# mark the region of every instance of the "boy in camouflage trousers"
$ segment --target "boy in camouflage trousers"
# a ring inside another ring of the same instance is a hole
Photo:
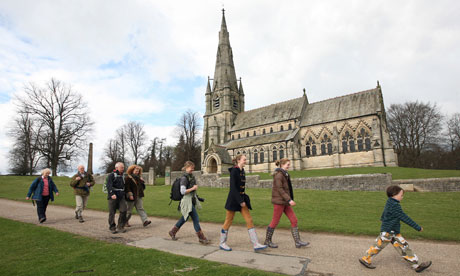
[[[417,272],[421,272],[431,265],[431,261],[425,262],[419,264],[417,255],[413,252],[408,243],[402,236],[400,233],[400,222],[401,220],[418,231],[423,231],[423,228],[416,223],[408,216],[404,213],[399,202],[403,199],[404,191],[401,187],[395,185],[393,186],[389,186],[386,191],[388,198],[383,212],[381,218],[382,223],[381,228],[381,232],[373,246],[372,246],[366,251],[366,255],[359,259],[360,263],[367,268],[374,270],[375,266],[371,264],[371,258],[377,254],[391,242],[393,246],[403,258],[405,260],[411,264],[413,269]]]

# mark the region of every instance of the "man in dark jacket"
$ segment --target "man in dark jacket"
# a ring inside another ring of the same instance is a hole
[[[86,208],[89,195],[90,195],[90,189],[95,183],[93,176],[85,171],[85,167],[82,165],[77,166],[78,173],[73,176],[71,180],[70,185],[74,190],[74,194],[76,199],[76,203],[75,218],[80,220],[78,221],[82,223],[84,222],[82,215],[83,210]]]
[[[108,220],[109,226],[110,231],[114,234],[118,232],[126,232],[124,226],[126,222],[127,204],[125,198],[125,189],[123,173],[124,171],[124,164],[120,162],[115,164],[115,169],[108,177],[107,182],[108,202],[109,216]],[[115,215],[117,208],[119,211],[118,225],[115,224]]]

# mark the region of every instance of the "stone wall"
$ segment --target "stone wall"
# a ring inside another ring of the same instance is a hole
[[[331,176],[325,177],[296,178],[292,179],[293,188],[297,189],[320,190],[349,191],[384,191],[389,185],[399,185],[408,191],[422,191],[445,192],[460,191],[460,177],[452,178],[413,179],[411,180],[392,180],[392,174],[364,174],[360,175]],[[198,185],[206,187],[229,188],[229,176],[221,176],[217,174],[202,174],[199,172],[194,172]],[[272,180],[260,180],[259,175],[246,175],[246,186],[249,188],[272,188]],[[171,184],[176,178],[181,176],[184,172],[171,172]]]
[[[421,191],[444,192],[460,192],[460,177],[454,177],[450,178],[440,178],[418,179],[396,180],[392,180],[392,184],[404,186],[411,187],[416,191]]]

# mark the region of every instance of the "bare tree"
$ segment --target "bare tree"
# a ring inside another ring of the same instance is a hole
[[[449,144],[451,152],[455,152],[458,149],[460,149],[460,113],[454,113],[447,121],[447,135],[449,140]]]
[[[126,158],[128,147],[127,143],[127,139],[126,134],[124,130],[124,126],[123,126],[116,130],[116,132],[115,139],[119,156],[118,155],[119,162],[127,163],[127,158]]]
[[[200,169],[201,150],[201,146],[199,138],[200,125],[199,123],[200,117],[197,112],[195,112],[188,110],[181,116],[177,124],[178,133],[183,141],[179,141],[178,145],[175,147],[183,147],[183,149],[176,149],[176,157],[180,157],[184,159],[192,161],[196,164],[196,168]]]
[[[9,136],[14,140],[13,148],[9,151],[11,171],[16,174],[24,175],[28,174],[32,176],[41,158],[37,146],[39,135],[42,127],[28,115],[30,114],[22,112],[18,114],[16,118],[14,118],[13,123],[8,132]]]
[[[114,139],[110,139],[106,145],[103,152],[102,160],[103,164],[102,169],[107,173],[109,173],[114,170],[116,162],[123,162],[122,160],[119,143]]]
[[[398,154],[399,162],[401,166],[407,166],[416,167],[421,165],[420,157],[422,152],[427,150],[434,145],[439,144],[440,134],[442,127],[442,121],[443,117],[440,112],[436,104],[417,102],[407,102],[403,104],[395,104],[391,105],[387,112],[388,126]]]
[[[87,105],[82,96],[73,90],[70,86],[52,78],[43,88],[38,87],[34,84],[25,85],[25,95],[17,97],[20,115],[27,115],[41,126],[37,143],[39,152],[45,159],[49,161],[53,175],[57,174],[58,165],[67,163],[71,158],[76,157],[86,144],[87,136],[91,133],[93,124],[89,117],[89,111]]]
[[[125,134],[126,141],[132,155],[134,164],[138,164],[138,161],[142,159],[143,155],[145,154],[144,149],[147,136],[144,130],[144,127],[142,123],[132,121],[123,126],[123,131]]]

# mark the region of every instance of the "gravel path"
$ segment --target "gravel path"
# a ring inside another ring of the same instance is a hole
[[[358,259],[374,241],[373,237],[347,236],[331,234],[302,232],[301,238],[312,243],[308,248],[295,249],[289,229],[276,229],[273,241],[279,244],[279,248],[266,250],[267,255],[279,255],[306,258],[310,260],[305,275],[399,275],[416,273],[398,256],[396,251],[389,246],[375,258],[374,263],[377,267],[374,271],[366,269],[358,263]],[[9,219],[36,224],[42,226],[116,243],[131,244],[153,237],[169,240],[168,232],[176,220],[155,217],[151,217],[152,224],[147,227],[142,227],[139,216],[133,216],[130,221],[131,226],[126,233],[112,234],[108,231],[107,212],[91,210],[84,210],[85,223],[80,223],[74,217],[74,212],[72,208],[49,204],[47,212],[47,221],[43,224],[38,224],[36,210],[31,203],[0,199],[0,216]],[[426,275],[460,275],[460,244],[452,242],[414,241],[408,240],[421,261],[432,260],[434,264],[422,274]],[[238,251],[253,252],[245,226],[231,226],[229,234],[229,246]],[[177,243],[192,244],[199,246],[191,221],[188,221],[177,234],[178,239]],[[218,247],[221,224],[209,223],[201,223],[203,231],[212,242],[208,247]],[[260,242],[265,236],[265,228],[257,228]]]

